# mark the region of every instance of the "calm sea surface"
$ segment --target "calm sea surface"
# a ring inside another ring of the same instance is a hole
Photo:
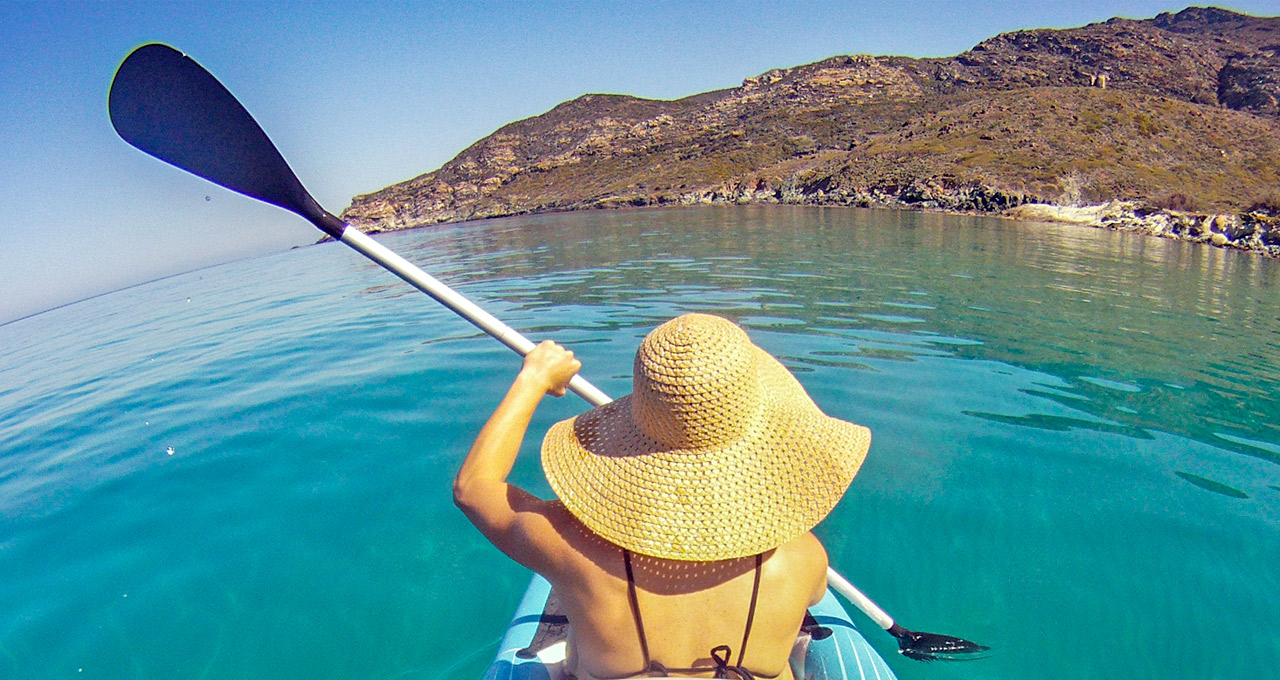
[[[1245,254],[1103,231],[972,218],[843,209],[746,207],[543,216],[393,234],[382,241],[534,338],[556,338],[579,353],[586,376],[614,397],[626,393],[637,340],[660,321],[688,310],[729,316],[790,367],[829,414],[870,426],[872,453],[842,503],[818,529],[838,569],[910,628],[959,635],[993,646],[984,661],[925,664],[898,657],[894,640],[860,617],[866,635],[903,679],[1265,678],[1280,668],[1280,384],[1280,263]],[[0,679],[478,679],[529,577],[483,541],[451,504],[450,481],[472,438],[518,368],[517,356],[339,244],[325,244],[207,269],[106,295],[0,326]],[[545,495],[534,435],[515,471],[516,480]],[[568,396],[539,411],[534,432],[585,407]]]

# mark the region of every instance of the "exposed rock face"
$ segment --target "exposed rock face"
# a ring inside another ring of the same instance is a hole
[[[747,78],[740,87],[671,101],[645,100],[622,95],[586,95],[543,114],[504,126],[435,171],[354,200],[342,217],[361,228],[376,231],[519,213],[598,207],[728,202],[775,202],[857,205],[903,205],[992,213],[1025,203],[1096,203],[1118,198],[1160,203],[1177,196],[1179,210],[1239,211],[1280,192],[1280,18],[1251,17],[1215,8],[1193,8],[1147,20],[1114,19],[1070,30],[1030,30],[998,35],[953,58],[843,56]]]
[[[1005,212],[1009,218],[1037,221],[1066,222],[1120,231],[1138,232],[1149,235],[1251,251],[1280,259],[1280,218],[1264,211],[1248,211],[1238,214],[1201,214],[1159,209],[1133,202],[1113,201],[1105,204],[1077,207],[1068,207],[1043,204],[1023,204]]]

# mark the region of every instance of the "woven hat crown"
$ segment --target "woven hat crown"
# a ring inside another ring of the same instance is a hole
[[[727,320],[703,314],[689,314],[664,323],[647,336],[636,353],[631,408],[633,418],[642,432],[667,449],[698,449],[726,445],[743,437],[758,418],[763,402],[753,346],[745,332]]]
[[[812,528],[836,505],[861,465],[870,444],[869,429],[824,415],[787,368],[749,340],[744,331],[726,319],[689,313],[663,324],[646,336],[635,356],[634,393],[551,426],[543,440],[542,461],[548,482],[564,507],[590,531],[617,545],[640,554],[675,560],[712,561],[757,554],[778,546]]]

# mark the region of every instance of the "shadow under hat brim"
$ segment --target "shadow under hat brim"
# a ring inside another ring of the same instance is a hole
[[[754,346],[764,397],[763,408],[740,438],[721,446],[701,448],[668,448],[646,435],[633,418],[631,395],[554,425],[544,439],[542,449],[543,470],[556,496],[579,521],[606,540],[641,554],[667,559],[709,561],[754,555],[776,547],[813,528],[834,508],[863,462],[871,442],[868,428],[825,416],[790,372],[771,356]]]

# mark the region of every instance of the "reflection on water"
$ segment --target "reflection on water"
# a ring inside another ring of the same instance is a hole
[[[1235,488],[1200,476],[1185,472],[1179,471],[1175,473],[1183,479],[1200,488],[1232,498],[1246,499],[1250,497],[1248,494]]]

